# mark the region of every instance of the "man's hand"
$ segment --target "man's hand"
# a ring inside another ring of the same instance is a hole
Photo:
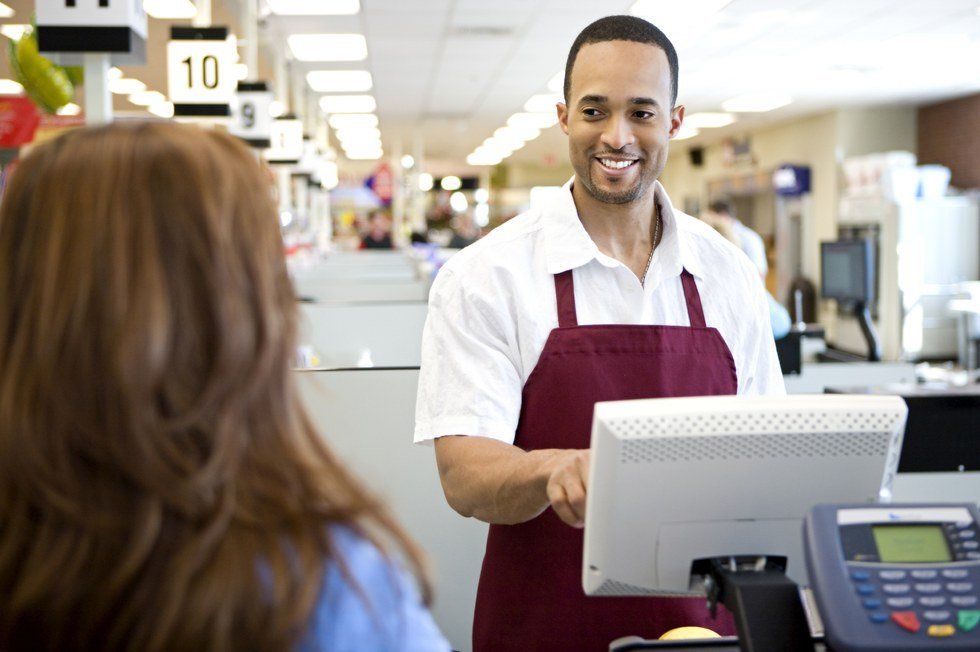
[[[586,503],[586,497],[588,486],[589,450],[564,450],[555,461],[547,485],[547,495],[554,512],[566,523],[577,528],[584,528]]]

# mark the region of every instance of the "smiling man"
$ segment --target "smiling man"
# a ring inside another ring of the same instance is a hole
[[[669,142],[683,123],[684,107],[676,106],[678,65],[674,47],[660,29],[634,16],[611,16],[587,26],[573,43],[566,63],[564,100],[556,106],[575,175],[551,205],[519,216],[450,259],[433,284],[424,339],[415,436],[418,442],[433,440],[446,499],[458,513],[491,523],[478,594],[474,628],[475,650],[607,650],[610,640],[631,634],[654,638],[674,627],[699,624],[727,634],[734,631],[727,613],[712,621],[701,598],[604,598],[584,596],[581,584],[582,544],[592,412],[597,401],[675,396],[780,393],[784,391],[769,322],[767,302],[757,271],[743,254],[703,222],[675,210],[658,179],[666,164]]]

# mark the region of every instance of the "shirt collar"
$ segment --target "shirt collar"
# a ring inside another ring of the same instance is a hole
[[[595,259],[607,266],[609,259],[601,253],[586,231],[579,218],[572,194],[573,176],[556,196],[543,208],[546,264],[548,273],[556,274],[585,265]],[[690,237],[679,222],[668,195],[660,182],[656,181],[654,187],[656,200],[661,210],[663,232],[651,266],[657,266],[664,275],[675,276],[680,274],[682,268],[686,268],[691,274],[703,278],[701,262],[695,255]]]

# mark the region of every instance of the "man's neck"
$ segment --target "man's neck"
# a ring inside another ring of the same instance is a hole
[[[587,233],[602,253],[618,260],[631,269],[641,281],[653,246],[653,226],[658,212],[653,189],[640,199],[624,204],[613,204],[602,202],[591,196],[581,183],[575,183],[572,192],[578,215]]]

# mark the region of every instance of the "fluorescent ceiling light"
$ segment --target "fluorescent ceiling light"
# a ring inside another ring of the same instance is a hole
[[[60,108],[56,111],[57,115],[70,116],[75,116],[81,114],[81,107],[77,104],[73,103],[69,103],[64,106]]]
[[[166,101],[166,97],[162,93],[155,91],[143,91],[141,92],[134,93],[129,96],[129,101],[134,104],[140,106],[149,106]]]
[[[110,81],[119,79],[123,78],[124,74],[120,68],[116,67],[111,67],[108,72],[107,76]]]
[[[333,92],[362,92],[371,90],[373,84],[371,75],[368,71],[356,70],[323,70],[309,72],[306,77],[311,88],[316,92],[328,93]]]
[[[560,95],[563,94],[564,88],[564,70],[561,70],[548,81],[547,90],[551,93]]]
[[[418,186],[421,191],[426,192],[432,189],[434,185],[434,181],[433,176],[429,173],[424,172],[419,174],[418,181]]]
[[[233,72],[234,78],[238,81],[243,81],[249,78],[249,70],[247,64],[242,63],[238,63],[233,65]]]
[[[122,78],[110,80],[108,87],[111,92],[117,94],[129,95],[141,92],[146,90],[146,85],[142,82],[133,78]]]
[[[525,112],[556,113],[556,103],[564,101],[562,95],[552,94],[539,94],[531,97],[524,105]]]
[[[498,157],[488,154],[474,152],[466,157],[466,163],[472,166],[494,166],[500,163],[503,159],[502,157]]]
[[[269,106],[269,113],[271,117],[276,118],[280,117],[285,114],[285,107],[282,102],[277,100],[273,100]]]
[[[716,112],[697,112],[689,115],[684,118],[683,124],[696,129],[709,128],[718,128],[730,125],[735,122],[736,118],[732,114]]]
[[[143,7],[147,14],[154,18],[161,19],[187,19],[194,18],[197,14],[197,9],[194,3],[189,0],[143,0]]]
[[[335,130],[335,135],[340,141],[351,139],[362,138],[380,138],[381,132],[377,127],[367,126],[346,126]]]
[[[722,102],[722,107],[725,111],[737,113],[744,112],[767,112],[787,105],[792,102],[792,98],[786,94],[778,93],[758,93],[738,96]]]
[[[377,151],[353,152],[344,152],[347,159],[354,160],[376,160],[382,158],[383,152],[379,150]]]
[[[413,156],[406,154],[401,157],[400,162],[403,169],[410,169],[415,165],[415,160]]]
[[[509,126],[503,127],[494,132],[494,137],[505,138],[516,137],[526,142],[536,138],[540,135],[540,131],[537,127],[521,125],[523,126]]]
[[[378,119],[376,115],[372,114],[334,114],[330,116],[328,121],[331,128],[338,130],[350,128],[364,128],[377,127],[378,123]]]
[[[450,207],[456,212],[462,212],[466,211],[469,205],[464,193],[458,191],[451,193],[450,200]]]
[[[172,118],[174,115],[174,106],[172,102],[164,101],[151,105],[148,109],[150,113],[162,118]]]
[[[0,79],[0,95],[18,95],[24,92],[23,86],[19,83],[10,79]]]
[[[3,3],[0,3],[0,18],[8,18],[13,17],[15,13],[13,9]]]
[[[319,105],[322,111],[329,114],[348,113],[371,113],[375,111],[377,107],[374,97],[370,95],[341,95],[337,96],[323,96],[319,101]]]
[[[674,134],[673,140],[684,140],[696,136],[700,133],[699,130],[684,123],[675,135]]]
[[[0,34],[14,41],[19,40],[24,34],[26,32],[30,30],[30,25],[24,24],[7,24],[0,26]]]
[[[440,184],[441,188],[448,191],[454,191],[459,190],[462,184],[460,178],[456,176],[451,176],[442,177]]]
[[[357,14],[360,9],[360,0],[265,0],[272,13],[280,15],[350,15]]]
[[[384,150],[380,142],[374,142],[372,143],[366,143],[343,147],[345,154],[369,152],[380,152]]]
[[[682,3],[671,3],[660,0],[637,0],[630,9],[629,13],[649,20],[662,28],[666,26],[679,27],[690,25],[690,21],[704,21],[720,11],[733,1],[731,0],[686,0]]]
[[[360,34],[294,34],[287,37],[287,42],[293,55],[297,60],[311,62],[340,61],[360,61],[367,58],[367,44],[364,36]]]
[[[513,114],[507,121],[507,125],[516,128],[532,128],[541,130],[549,128],[557,123],[558,119],[556,112],[546,113],[534,113],[525,112]]]

